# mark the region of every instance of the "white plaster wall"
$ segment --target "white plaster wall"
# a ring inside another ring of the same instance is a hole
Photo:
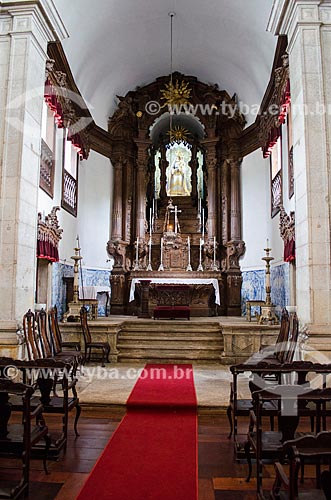
[[[81,253],[83,257],[83,266],[88,268],[99,269],[110,268],[107,262],[108,256],[106,249],[109,238],[110,217],[111,195],[111,166],[108,159],[92,151],[91,152],[88,160],[81,163],[80,168],[79,183],[78,224],[78,232],[80,239]]]
[[[243,239],[246,244],[246,253],[241,262],[242,270],[260,269],[264,267],[264,263],[261,259],[264,254],[264,249],[266,246],[267,238],[272,249],[272,254],[275,258],[275,263],[282,260],[282,241],[280,240],[278,228],[279,220],[278,216],[271,220],[270,197],[270,163],[269,159],[263,159],[261,150],[259,150],[244,158],[242,166],[242,209],[243,231]]]
[[[264,263],[261,258],[264,253],[267,237],[269,240],[269,247],[271,247],[271,255],[275,258],[272,262],[273,266],[283,263],[283,241],[280,236],[279,225],[279,214],[271,218],[270,159],[263,159],[261,150],[258,150],[244,158],[242,165],[242,209],[243,231],[243,239],[246,243],[246,253],[241,262],[242,271],[264,268]],[[295,197],[293,196],[290,201],[288,195],[289,191],[288,186],[288,163],[287,126],[285,123],[282,127],[282,162],[283,168],[282,172],[283,186],[283,206],[288,214],[294,209]]]
[[[269,161],[263,159],[262,152],[258,150],[244,158],[241,169],[242,199],[242,235],[246,245],[246,252],[244,257],[241,261],[241,267],[243,271],[262,268],[262,263],[261,259],[266,243],[266,239],[271,237],[268,226],[268,218],[270,218],[270,206],[268,202],[267,188],[269,183]]]
[[[53,199],[46,194],[43,190],[39,188],[38,205],[38,212],[48,215],[53,207],[54,206],[59,206],[61,210],[57,213],[60,227],[63,229],[62,238],[59,245],[59,256],[61,261],[65,261],[70,264],[73,263],[70,258],[73,254],[73,249],[76,244],[76,238],[78,231],[78,219],[73,216],[61,207],[62,175],[63,145],[63,129],[57,129],[56,134],[56,144],[55,159],[56,163],[54,185],[54,195]],[[79,165],[79,176],[82,169],[83,161]],[[78,197],[80,197],[80,193],[78,193]]]

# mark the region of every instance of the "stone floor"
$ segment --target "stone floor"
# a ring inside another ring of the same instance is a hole
[[[125,405],[130,394],[145,365],[143,364],[128,365],[123,363],[113,364],[107,364],[106,368],[91,363],[83,367],[83,374],[78,374],[78,392],[81,403],[85,405]],[[232,376],[228,367],[216,365],[193,365],[194,380],[198,404],[199,408],[224,409],[227,407],[229,401],[230,383]],[[250,397],[248,387],[247,380],[244,376],[240,387],[240,393],[242,397]],[[182,376],[180,370],[180,365],[178,365],[178,377]]]

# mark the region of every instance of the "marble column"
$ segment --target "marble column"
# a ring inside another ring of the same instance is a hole
[[[122,214],[123,206],[123,162],[120,160],[115,163],[114,168],[114,180],[113,203],[112,220],[112,224],[111,241],[122,241],[122,222],[123,212]]]
[[[33,309],[35,300],[37,224],[37,208],[39,181],[42,107],[44,91],[48,41],[61,40],[68,35],[52,1],[45,2],[37,0],[23,1],[2,0],[0,10],[0,109],[0,180],[1,184],[0,197],[0,294],[1,298],[0,317],[0,344],[15,344],[16,340],[15,332],[24,314],[29,308]]]
[[[292,110],[293,152],[295,191],[296,237],[296,289],[297,313],[301,321],[309,325],[309,331],[317,336],[330,335],[331,317],[331,276],[330,235],[331,231],[330,220],[331,209],[330,148],[331,126],[331,3],[324,0],[306,0],[305,2],[294,0],[287,2],[276,0],[273,7],[268,28],[276,35],[285,33],[288,37],[288,46]],[[319,349],[324,349],[322,339]]]

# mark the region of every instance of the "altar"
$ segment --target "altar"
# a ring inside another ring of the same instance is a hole
[[[215,304],[220,305],[220,294],[218,280],[216,279],[191,278],[178,278],[172,277],[174,278],[151,278],[147,280],[151,283],[162,284],[177,284],[182,285],[180,284],[197,285],[212,285],[214,289],[215,297]],[[134,295],[136,284],[143,280],[140,278],[134,278],[131,283],[129,302],[136,300]]]
[[[186,284],[190,287],[192,315],[217,315],[240,316],[242,275],[239,262],[245,251],[245,245],[241,233],[240,169],[241,163],[240,146],[236,139],[245,125],[244,117],[238,113],[219,122],[216,115],[210,116],[185,117],[185,124],[179,114],[174,117],[174,124],[166,112],[156,118],[144,112],[146,95],[154,96],[156,100],[164,98],[164,89],[169,84],[168,77],[163,77],[146,87],[137,89],[121,99],[121,104],[110,119],[108,128],[112,138],[110,157],[114,170],[113,206],[111,232],[107,249],[114,262],[111,274],[111,315],[136,314],[138,307],[141,280],[150,280],[149,309],[156,299],[153,284]],[[216,88],[178,74],[176,78],[195,89],[191,96],[192,104],[198,104],[200,95],[209,95],[211,109],[217,110],[217,103],[226,101],[232,103],[231,97]]]
[[[145,301],[145,310],[149,312],[143,317],[153,317],[153,311],[159,302],[158,291],[162,286],[170,285],[186,285],[189,289],[189,302],[191,317],[204,317],[221,315],[224,304],[224,287],[222,273],[218,272],[201,273],[197,271],[176,273],[176,276],[169,272],[135,272],[129,282],[129,297],[128,314],[140,316],[142,302]]]

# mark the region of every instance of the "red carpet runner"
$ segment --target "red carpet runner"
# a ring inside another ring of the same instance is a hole
[[[91,473],[78,497],[79,500],[109,499],[116,500],[197,500],[197,432],[196,399],[193,377],[192,365],[147,365],[138,380],[127,402],[128,412],[106,447]]]

